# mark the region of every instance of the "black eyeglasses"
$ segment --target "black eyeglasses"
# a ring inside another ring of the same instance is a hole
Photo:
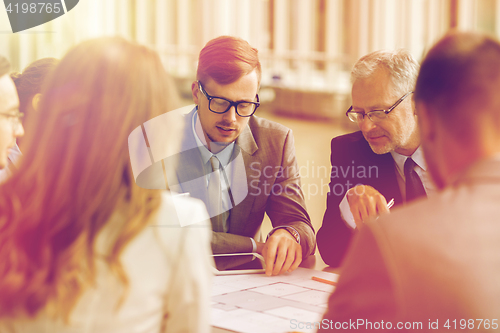
[[[409,95],[414,91],[410,91],[403,96],[393,105],[387,110],[374,110],[366,113],[352,110],[352,105],[348,110],[345,115],[353,122],[359,122],[363,121],[364,117],[367,116],[373,123],[379,122],[387,118],[387,115],[392,111]]]
[[[241,117],[248,117],[252,116],[260,105],[258,94],[257,93],[256,98],[257,102],[242,101],[234,102],[230,100],[221,97],[211,96],[205,91],[200,81],[197,81],[199,86],[200,91],[203,93],[209,102],[209,110],[213,112],[218,114],[222,114],[226,112],[233,106],[234,106],[237,114]]]

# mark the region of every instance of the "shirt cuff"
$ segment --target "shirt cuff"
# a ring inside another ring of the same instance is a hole
[[[356,229],[356,224],[349,205],[347,198],[347,192],[340,204],[339,207],[342,219],[343,219],[347,226],[348,226],[353,229]]]
[[[255,240],[252,238],[250,238],[250,239],[252,243],[252,253],[256,253],[257,249],[257,246]]]

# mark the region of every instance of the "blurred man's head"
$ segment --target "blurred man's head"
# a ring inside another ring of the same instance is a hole
[[[7,59],[0,56],[0,169],[3,169],[7,164],[9,152],[16,145],[16,138],[24,134],[24,130],[20,121],[19,114],[19,101],[15,85],[9,75],[10,65]]]
[[[408,51],[403,50],[395,51],[379,51],[373,52],[361,58],[354,66],[351,73],[352,91],[352,106],[350,118],[357,122],[365,138],[375,153],[382,154],[394,151],[404,155],[411,155],[418,147],[420,142],[415,114],[411,96],[415,83],[419,66]],[[391,112],[371,112],[381,110],[389,111]]]
[[[227,36],[221,36],[208,42],[200,53],[197,74],[197,81],[193,82],[192,87],[193,100],[198,107],[198,112],[201,128],[197,128],[197,133],[202,134],[210,150],[219,150],[213,144],[211,148],[210,143],[218,143],[222,147],[236,140],[246,126],[249,120],[247,116],[253,114],[257,105],[252,103],[258,102],[257,92],[260,84],[261,74],[261,67],[258,57],[258,51],[247,42],[239,38]],[[240,103],[237,110],[229,102],[251,102],[249,103]]]
[[[416,85],[415,98],[421,127],[423,146],[430,173],[440,189],[452,183],[456,176],[476,161],[500,152],[500,44],[497,40],[480,33],[453,32],[442,38],[428,53],[423,62]]]

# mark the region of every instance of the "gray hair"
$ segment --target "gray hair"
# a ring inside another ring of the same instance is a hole
[[[394,95],[398,96],[414,90],[419,70],[419,65],[408,50],[404,49],[397,49],[399,50],[391,51],[381,50],[370,53],[360,58],[353,67],[351,74],[351,83],[354,83],[358,79],[364,79],[371,76],[378,68],[385,68],[389,73],[394,85]]]

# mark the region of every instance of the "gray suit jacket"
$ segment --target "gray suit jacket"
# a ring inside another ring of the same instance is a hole
[[[344,264],[337,288],[331,296],[325,324],[332,319],[333,323],[361,319],[372,321],[391,321],[395,326],[398,321],[422,322],[424,331],[428,331],[429,319],[433,324],[437,319],[440,331],[458,331],[461,319],[474,319],[475,332],[480,324],[476,319],[496,320],[498,331],[500,318],[500,156],[476,163],[453,184],[430,200],[418,201],[405,208],[395,210],[388,216],[368,225],[359,232]],[[358,328],[370,331],[366,326]],[[451,328],[444,327],[447,321]]]
[[[231,210],[228,221],[229,233],[213,232],[212,248],[214,253],[252,252],[252,244],[248,237],[259,237],[264,214],[268,214],[273,226],[293,226],[300,234],[303,258],[313,253],[315,248],[315,235],[305,206],[295,154],[294,142],[291,130],[277,123],[254,116],[251,116],[248,124],[236,141],[231,160],[236,165],[230,182],[235,204]],[[184,116],[181,152],[177,158],[166,161],[166,170],[176,170],[168,176],[168,183],[171,189],[181,193],[188,192],[192,196],[207,202],[208,195],[202,159],[194,139],[191,122],[195,109]]]

